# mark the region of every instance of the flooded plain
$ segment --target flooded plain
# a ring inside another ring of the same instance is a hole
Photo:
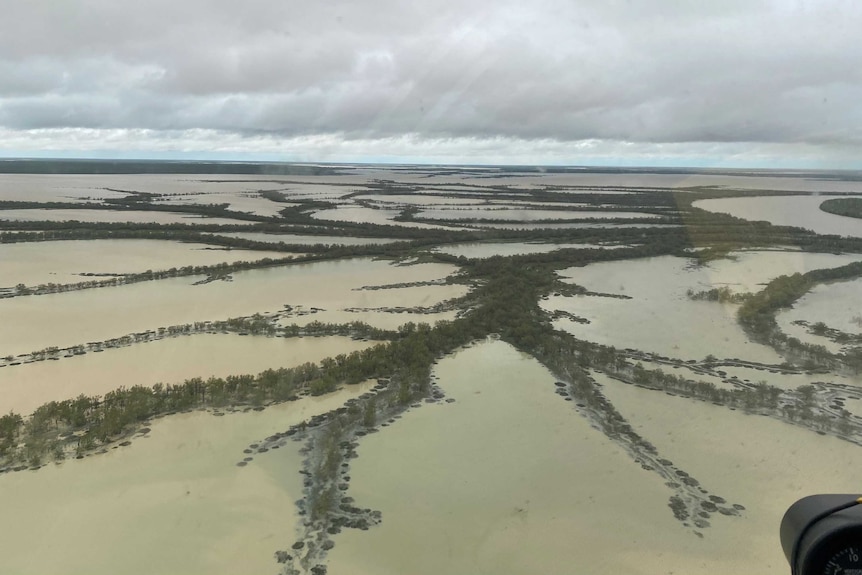
[[[763,196],[710,199],[695,201],[692,206],[709,211],[728,214],[740,218],[753,221],[766,221],[776,225],[801,227],[822,234],[833,234],[845,236],[862,237],[862,220],[828,213],[820,210],[820,205],[830,197],[820,195],[797,195],[793,196]]]
[[[186,224],[237,225],[251,225],[256,222],[233,219],[202,216],[182,213],[127,210],[89,209],[8,209],[0,211],[0,220],[19,221],[49,221],[53,222],[72,221],[91,223],[99,222],[112,223],[148,223],[169,224],[173,223]]]
[[[125,193],[118,191],[112,191],[99,186],[99,176],[88,175],[4,174],[0,174],[0,201],[52,202],[71,202],[76,203],[91,202],[100,202],[105,199],[114,199],[126,197]]]
[[[361,223],[365,222],[380,225],[398,226],[431,229],[445,229],[445,226],[415,222],[393,220],[402,210],[390,209],[374,209],[362,206],[349,205],[331,209],[320,210],[312,214],[315,219],[331,221],[337,221],[355,223]]]
[[[770,419],[628,386],[596,373],[602,391],[639,434],[713,493],[747,506],[741,517],[714,516],[702,539],[674,518],[667,501],[673,492],[556,393],[555,378],[540,363],[505,343],[488,338],[436,362],[432,374],[450,402],[426,403],[360,440],[350,467],[349,493],[359,507],[382,511],[383,523],[366,531],[343,529],[325,561],[333,575],[480,573],[783,573],[788,570],[776,540],[777,522],[792,500],[812,492],[851,491],[861,469],[857,446]],[[303,496],[300,444],[289,443],[238,466],[250,445],[370,390],[370,383],[249,413],[183,413],[145,423],[152,431],[125,447],[32,471],[0,474],[0,508],[9,519],[0,525],[0,573],[277,573],[274,551],[290,549],[302,521],[295,502]],[[578,193],[629,194],[711,186],[848,192],[851,182],[758,174],[560,174],[352,166],[326,176],[238,176],[148,175],[0,177],[0,200],[92,202],[144,191],[162,205],[227,203],[233,210],[271,217],[293,204],[270,201],[260,191],[278,191],[290,201],[325,200],[332,208],[314,207],[320,235],[305,232],[309,225],[284,224],[285,235],[251,228],[217,235],[271,243],[370,246],[398,240],[360,237],[337,221],[444,230],[671,228],[646,212],[580,210]],[[447,301],[466,295],[469,286],[441,282],[460,268],[442,263],[403,264],[442,253],[470,258],[547,253],[556,249],[616,248],[611,234],[605,244],[545,243],[539,233],[514,240],[462,241],[400,252],[401,260],[345,259],[249,270],[222,277],[183,277],[111,287],[0,300],[0,357],[94,342],[169,326],[279,311],[279,324],[362,321],[391,330],[405,323],[456,319],[457,309]],[[577,296],[552,295],[539,304],[548,312],[569,312],[553,325],[586,340],[689,360],[739,358],[773,365],[785,361],[771,348],[750,342],[736,321],[737,305],[691,300],[686,293],[726,286],[739,293],[758,291],[774,277],[862,261],[862,255],[805,253],[751,249],[697,266],[694,259],[670,256],[599,263],[562,270],[561,277],[594,293]],[[346,337],[284,339],[219,333],[184,336],[33,363],[0,360],[0,411],[28,413],[46,401],[189,378],[249,373],[332,357],[376,344]],[[0,245],[0,285],[83,282],[82,274],[118,274],[289,255],[282,252],[230,250],[159,240],[93,240]],[[825,196],[791,196],[697,201],[697,207],[792,225],[862,237],[862,223],[818,211]],[[797,319],[862,333],[862,285],[857,281],[819,286],[777,319],[785,332],[803,338]],[[746,380],[790,389],[819,380],[862,387],[862,380],[828,375],[790,375],[752,367],[718,366],[714,376],[627,351],[636,363],[729,389]],[[252,222],[171,212],[68,210],[0,210],[0,218],[205,224]],[[554,202],[529,201],[528,190],[569,193],[576,211],[554,209]],[[427,222],[394,221],[404,208],[414,206]],[[496,222],[437,224],[434,219],[497,219]],[[637,218],[629,223],[601,221],[607,218]],[[508,199],[520,190],[526,201]]]
[[[178,195],[162,195],[159,199],[159,204],[176,205],[201,205],[214,204],[221,205],[226,204],[228,209],[234,211],[269,217],[279,217],[282,210],[293,205],[289,203],[275,202],[261,196],[254,186],[232,192],[223,192],[217,193],[203,192]],[[265,188],[270,191],[281,191],[278,187],[270,185]],[[205,189],[209,187],[212,181],[205,184],[197,184]]]
[[[38,471],[0,475],[0,509],[15,520],[0,522],[3,551],[0,555],[0,572],[21,574],[94,575],[173,573],[200,575],[278,572],[274,552],[290,547],[298,518],[295,502],[303,493],[299,470],[302,458],[295,443],[256,457],[245,467],[235,466],[244,456],[242,449],[274,432],[340,406],[366,389],[359,384],[320,398],[311,397],[271,407],[261,412],[233,413],[218,418],[204,412],[177,415],[154,421],[147,437],[133,440],[132,445],[79,460],[50,465]]]
[[[0,244],[0,288],[13,286],[22,283],[29,286],[48,283],[75,283],[91,279],[82,274],[105,274],[116,275],[140,273],[149,270],[165,270],[176,267],[213,265],[224,262],[254,261],[266,258],[284,258],[289,253],[231,249],[199,243],[183,243],[161,240],[143,240],[121,239],[117,240],[71,240]]]
[[[603,391],[641,435],[657,446],[660,453],[696,477],[709,491],[747,506],[741,517],[715,517],[701,540],[675,520],[666,505],[654,505],[670,496],[661,483],[653,479],[553,393],[553,377],[533,360],[502,343],[482,343],[438,364],[435,370],[444,391],[456,403],[425,407],[409,414],[382,433],[363,439],[357,460],[351,464],[351,492],[358,504],[382,511],[384,523],[368,532],[348,531],[338,535],[328,563],[335,572],[363,574],[512,573],[565,572],[573,565],[589,573],[700,573],[731,572],[786,573],[787,566],[776,540],[776,520],[796,498],[818,491],[851,492],[862,464],[850,466],[831,476],[829,469],[859,449],[851,444],[763,418],[621,384],[598,374]],[[542,412],[541,422],[528,414]],[[391,458],[397,465],[378,464]],[[550,447],[556,457],[545,457]]]
[[[797,499],[813,493],[851,493],[857,491],[862,465],[856,445],[764,417],[746,414],[710,404],[641,389],[603,377],[599,379],[605,394],[637,432],[654,444],[660,453],[699,480],[706,489],[730,501],[738,501],[746,507],[741,517],[716,517],[711,528],[704,531],[704,541],[710,549],[697,561],[665,559],[661,570],[653,569],[645,572],[655,573],[670,570],[680,573],[759,573],[779,575],[789,571],[778,541],[778,523],[785,510]]]
[[[368,291],[354,289],[365,286],[440,279],[456,271],[455,266],[443,264],[393,265],[385,261],[358,258],[251,270],[233,273],[233,281],[215,281],[201,285],[193,285],[204,278],[197,276],[176,278],[48,295],[19,297],[0,300],[0,355],[28,353],[51,346],[66,347],[92,341],[98,341],[173,325],[251,315],[255,313],[281,310],[285,305],[323,308],[328,311],[366,307],[431,305],[467,291],[465,286],[429,286],[422,291],[393,293],[389,290]],[[299,324],[314,321],[315,315],[295,319]],[[353,321],[349,313],[344,313],[341,321]]]
[[[0,368],[0,413],[14,412],[28,414],[41,405],[53,400],[73,399],[79,395],[102,395],[121,386],[129,388],[136,385],[151,386],[157,383],[177,384],[188,378],[250,374],[255,375],[266,369],[292,366],[307,362],[318,362],[325,358],[345,354],[371,346],[375,342],[363,342],[344,337],[275,338],[217,334],[202,334],[170,338],[66,358],[55,361],[48,360]]]
[[[824,337],[812,334],[804,327],[793,322],[802,320],[811,325],[821,321],[830,328],[837,329],[843,332],[857,335],[862,333],[862,279],[816,285],[811,291],[795,302],[792,308],[779,313],[776,319],[782,331],[807,343],[822,345],[835,352],[841,351],[842,346]]]
[[[737,293],[754,293],[761,290],[769,281],[782,275],[791,275],[797,273],[805,273],[818,269],[834,268],[862,260],[862,254],[836,254],[805,252],[797,251],[755,250],[729,253],[728,258],[714,260],[698,269],[709,278],[701,283],[703,289],[710,289],[714,287],[728,287]]]
[[[566,279],[591,291],[618,297],[582,295],[569,297],[552,296],[541,305],[548,311],[562,310],[588,320],[588,324],[562,319],[554,321],[554,325],[584,339],[618,347],[639,349],[682,359],[701,359],[710,354],[722,358],[739,358],[773,364],[783,361],[774,350],[766,346],[751,342],[736,321],[736,305],[691,300],[686,295],[688,288],[697,291],[713,287],[710,270],[694,267],[690,260],[668,256],[656,258],[597,263],[583,267],[566,269],[562,274]],[[723,277],[726,282],[730,276],[726,272]],[[744,267],[740,272],[740,277],[744,276]]]
[[[605,344],[639,349],[685,359],[700,359],[710,354],[722,358],[738,358],[773,364],[783,361],[772,349],[750,341],[735,319],[739,305],[704,301],[693,301],[687,297],[687,291],[698,292],[726,286],[739,293],[755,293],[775,277],[840,266],[862,259],[858,254],[839,255],[788,251],[749,251],[732,253],[729,258],[713,261],[705,265],[695,265],[692,260],[670,257],[598,263],[561,272],[570,281],[595,292],[619,296],[624,298],[593,296],[552,297],[541,306],[549,311],[562,310],[589,320],[589,325],[565,319],[556,320],[555,325],[580,337]],[[779,317],[780,325],[785,326],[798,317],[781,313]],[[852,307],[858,298],[834,298],[835,306],[845,302]],[[802,331],[798,326],[792,326],[794,331]]]
[[[351,493],[358,506],[381,510],[384,522],[368,531],[347,530],[336,536],[328,561],[330,572],[370,575],[465,573],[568,573],[573,565],[585,573],[661,573],[670,565],[682,572],[711,556],[710,545],[688,533],[667,509],[667,491],[658,477],[643,471],[554,392],[554,377],[537,362],[504,343],[482,343],[441,361],[434,370],[442,390],[456,403],[425,406],[408,414],[381,433],[364,438],[351,465]],[[638,497],[621,497],[627,493],[637,493]]]

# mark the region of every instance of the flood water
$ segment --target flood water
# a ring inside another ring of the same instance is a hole
[[[212,193],[207,191],[181,195],[168,195],[160,197],[160,202],[168,205],[209,204],[227,204],[228,210],[259,215],[269,217],[278,217],[283,209],[291,206],[291,204],[272,201],[259,195],[260,185],[254,186],[248,186],[233,192]],[[214,186],[212,181],[205,184],[197,184],[205,190]],[[278,191],[279,187],[271,184],[263,188]]]
[[[591,324],[579,324],[566,319],[559,320],[554,324],[576,335],[599,343],[644,350],[685,359],[700,359],[710,354],[722,358],[738,358],[773,364],[784,361],[772,349],[749,341],[736,320],[738,305],[704,301],[692,301],[687,296],[688,289],[694,292],[729,286],[736,292],[751,293],[761,290],[766,283],[778,276],[840,266],[861,259],[858,254],[837,255],[801,252],[751,251],[731,253],[729,258],[713,261],[698,267],[691,260],[669,257],[598,263],[578,268],[570,268],[562,273],[571,281],[592,291],[628,296],[634,299],[620,299],[592,296],[552,297],[541,305],[547,310],[560,309],[590,320]]]
[[[570,281],[595,292],[627,296],[633,299],[590,296],[552,297],[541,305],[546,310],[563,310],[589,320],[589,324],[576,323],[567,319],[556,320],[555,325],[579,337],[600,343],[623,348],[628,347],[684,359],[701,359],[710,354],[720,358],[741,358],[767,363],[778,363],[782,361],[775,351],[766,346],[750,342],[736,321],[736,305],[689,300],[686,293],[689,288],[695,291],[712,288],[711,270],[693,267],[688,259],[666,256],[657,258],[598,263],[578,268],[570,268],[562,273]],[[722,277],[726,283],[730,276],[726,272]],[[738,277],[744,277],[745,267],[741,269]]]
[[[728,258],[711,261],[700,269],[709,279],[703,282],[703,289],[709,289],[713,286],[726,286],[739,293],[753,293],[759,291],[771,280],[782,275],[791,275],[797,273],[806,273],[812,270],[838,267],[862,260],[862,254],[836,254],[789,251],[756,250],[730,253]]]
[[[117,191],[111,191],[100,186],[98,182],[99,176],[86,175],[16,174],[0,174],[0,201],[54,202],[73,202],[100,201],[107,198],[122,198],[127,194]]]
[[[445,229],[445,226],[436,225],[417,222],[403,221],[397,221],[393,219],[400,214],[400,210],[386,209],[376,209],[360,206],[342,206],[337,208],[318,211],[311,215],[316,219],[357,223],[366,222],[381,225],[387,225],[431,229]]]
[[[823,321],[828,327],[856,335],[862,333],[862,279],[854,280],[817,285],[811,291],[795,302],[792,308],[781,312],[776,316],[776,320],[783,331],[805,342],[824,346],[835,352],[841,351],[842,346],[823,337],[808,333],[807,329],[792,322],[802,320],[812,324]]]
[[[438,292],[440,301],[458,293],[467,293],[463,286],[432,286],[419,293],[422,301],[417,301],[411,292],[406,300],[392,299],[393,294],[387,290],[355,291],[361,286],[440,279],[455,271],[455,266],[440,264],[422,264],[410,266],[400,266],[364,258],[249,270],[233,274],[233,281],[216,281],[202,285],[192,285],[205,278],[198,276],[177,278],[56,294],[0,299],[0,355],[27,353],[51,346],[66,347],[92,341],[99,341],[160,327],[210,320],[220,320],[263,312],[281,310],[285,305],[321,308],[330,311],[353,307],[376,307],[390,305],[432,305],[437,302],[429,294]],[[305,321],[312,321],[315,316],[305,316]]]
[[[0,244],[0,288],[14,286],[20,283],[30,286],[49,283],[66,284],[101,278],[86,277],[80,274],[132,274],[152,270],[165,270],[175,267],[212,265],[224,262],[253,261],[265,258],[282,258],[290,255],[280,252],[273,252],[223,248],[219,246],[158,240],[142,240],[123,239],[119,240],[74,240]]]
[[[64,209],[9,209],[0,211],[0,220],[19,221],[50,221],[54,222],[67,221],[92,222],[119,222],[168,224],[172,223],[189,224],[237,225],[251,225],[257,222],[233,219],[213,217],[206,217],[190,214],[167,212],[124,210]]]
[[[702,540],[674,518],[667,501],[673,492],[555,393],[555,377],[537,361],[505,343],[488,338],[438,360],[432,373],[452,403],[421,404],[378,432],[362,437],[350,469],[349,493],[357,506],[382,511],[383,523],[366,531],[344,529],[324,561],[332,575],[400,575],[578,573],[692,574],[788,572],[776,538],[778,520],[791,501],[810,492],[851,492],[862,468],[857,446],[773,420],[622,384],[596,373],[602,391],[639,434],[711,492],[748,508],[740,517],[713,516]],[[289,549],[302,525],[295,502],[303,496],[299,444],[290,443],[238,467],[249,445],[369,390],[369,382],[318,398],[305,398],[257,412],[225,414],[183,413],[146,423],[153,431],[128,446],[41,469],[0,475],[0,508],[7,519],[0,527],[0,573],[64,574],[163,573],[194,574],[278,573],[274,552]],[[231,232],[217,235],[273,243],[363,246],[399,240],[338,235],[326,222],[340,221],[451,230],[656,227],[655,215],[636,211],[564,211],[551,203],[495,199],[520,188],[567,192],[576,206],[579,193],[631,193],[710,186],[845,192],[858,183],[773,176],[698,174],[588,174],[495,173],[481,170],[446,173],[424,168],[349,168],[341,175],[290,177],[152,175],[0,177],[0,200],[96,201],[125,195],[110,188],[157,194],[163,204],[228,203],[233,210],[272,216],[289,205],[260,197],[260,190],[277,190],[291,200],[330,200],[332,208],[313,213],[325,235],[305,234],[306,226],[284,225],[298,233]],[[529,241],[475,241],[423,246],[400,261],[357,258],[249,270],[200,285],[202,275],[57,294],[0,299],[0,358],[54,346],[65,347],[188,323],[294,309],[280,324],[364,321],[380,328],[455,319],[457,310],[434,306],[469,293],[465,285],[424,285],[373,290],[359,288],[439,280],[459,271],[453,264],[399,265],[442,253],[471,258],[534,254],[569,248],[617,248],[613,245],[544,243],[538,235]],[[698,266],[694,259],[673,256],[600,263],[562,270],[561,279],[600,293],[588,296],[551,296],[539,305],[548,312],[563,310],[590,322],[556,319],[553,325],[586,340],[683,359],[737,358],[772,364],[784,361],[772,348],[751,342],[736,321],[737,305],[691,300],[685,293],[726,286],[739,293],[756,292],[776,276],[860,262],[862,254],[806,254],[788,251],[747,250]],[[187,378],[252,373],[335,356],[377,344],[343,337],[270,338],[221,333],[186,336],[21,365],[0,359],[0,414],[13,410],[25,414],[47,401],[102,394],[122,386],[177,383]],[[82,273],[115,274],[290,255],[273,251],[205,249],[210,246],[151,240],[92,240],[0,245],[0,285],[84,282]],[[862,237],[862,222],[818,211],[824,195],[703,200],[695,205],[744,217]],[[800,319],[862,334],[862,282],[820,285],[777,318],[782,330],[801,339],[832,345],[790,322]],[[250,224],[254,222],[163,212],[87,210],[1,210],[0,219]],[[743,367],[718,367],[726,376],[702,376],[689,368],[642,360],[643,366],[732,389],[731,376],[790,389],[820,381],[862,386],[862,379],[824,375],[789,375]],[[419,206],[424,222],[395,222],[404,206]],[[439,218],[500,220],[495,222],[437,224]],[[377,193],[386,182],[406,191],[394,195]],[[609,223],[611,217],[639,218],[637,223]]]
[[[15,520],[0,523],[3,551],[0,555],[0,572],[20,574],[97,575],[171,573],[198,575],[278,572],[274,552],[288,547],[294,540],[298,518],[295,503],[303,491],[299,471],[302,458],[293,442],[280,450],[258,455],[245,467],[235,466],[244,456],[243,449],[265,437],[315,415],[338,407],[365,390],[360,384],[320,398],[306,398],[255,412],[229,414],[221,418],[200,412],[173,416],[153,422],[150,437],[134,440],[131,446],[29,472],[0,475],[0,509]]]
[[[776,225],[801,227],[822,234],[833,234],[845,236],[862,237],[862,219],[848,217],[831,214],[820,210],[820,204],[830,197],[819,195],[799,195],[795,196],[757,196],[699,200],[691,204],[695,207],[714,212],[723,213],[751,221],[767,221]]]
[[[657,476],[649,476],[554,393],[554,378],[540,364],[501,342],[480,344],[441,361],[434,370],[443,391],[457,402],[422,406],[380,433],[363,438],[358,449],[359,458],[351,462],[351,494],[358,506],[381,510],[384,522],[368,531],[347,530],[334,537],[336,547],[328,554],[330,572],[362,575],[469,573],[509,574],[569,572],[573,564],[583,573],[652,573],[672,562],[684,573],[689,564],[683,553],[707,547],[683,529],[666,507],[665,489]],[[620,497],[626,493],[637,493],[638,497]]]
[[[785,510],[797,499],[815,493],[851,493],[858,489],[858,478],[862,470],[862,461],[857,456],[859,447],[847,442],[756,415],[749,415],[710,404],[641,389],[601,377],[604,393],[639,434],[654,444],[661,454],[696,479],[709,491],[746,507],[741,517],[712,517],[712,527],[705,530],[700,552],[686,557],[663,557],[661,569],[671,564],[677,573],[759,573],[781,575],[789,571],[778,541],[778,524]],[[655,558],[663,550],[656,548],[646,555]],[[665,572],[657,567],[644,573]]]

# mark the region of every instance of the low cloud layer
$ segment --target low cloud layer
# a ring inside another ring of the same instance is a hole
[[[150,150],[217,152],[228,148],[245,155],[266,147],[266,153],[296,158],[312,154],[353,155],[359,145],[368,148],[367,158],[484,157],[488,146],[501,148],[494,158],[536,158],[536,149],[559,149],[565,163],[574,163],[589,150],[605,149],[608,158],[680,156],[765,155],[852,166],[862,146],[862,68],[859,64],[858,30],[862,29],[862,4],[847,0],[689,2],[680,0],[499,1],[426,1],[304,2],[277,0],[223,1],[30,0],[6,6],[0,26],[0,124],[3,152],[91,149],[93,140],[106,142],[100,149],[124,152],[140,149],[133,136],[144,134]]]

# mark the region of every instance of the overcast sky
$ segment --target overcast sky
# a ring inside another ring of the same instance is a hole
[[[0,156],[95,156],[354,161],[743,166],[862,167],[862,3],[857,0],[561,0],[356,0],[24,0],[4,3],[0,32]]]

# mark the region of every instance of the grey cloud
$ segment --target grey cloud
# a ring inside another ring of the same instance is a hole
[[[31,0],[10,5],[0,25],[0,126],[17,130],[56,128],[96,129],[213,130],[252,137],[260,133],[285,139],[328,134],[357,142],[408,136],[441,142],[448,138],[515,141],[550,140],[565,142],[600,140],[663,144],[687,142],[862,145],[862,68],[859,64],[857,35],[862,21],[862,5],[847,0],[690,2],[681,0],[499,1],[484,0],[407,2],[377,0],[362,2],[230,1]]]

